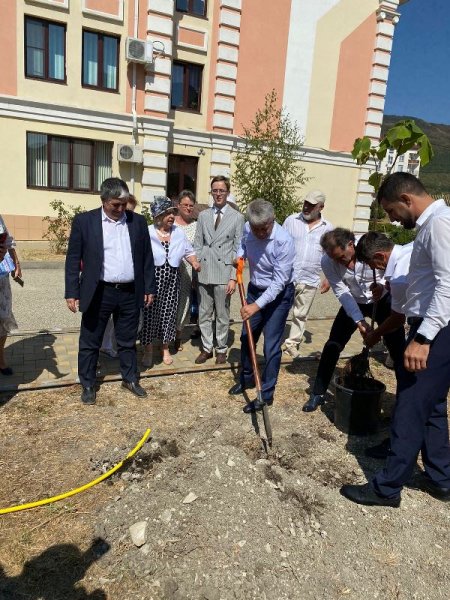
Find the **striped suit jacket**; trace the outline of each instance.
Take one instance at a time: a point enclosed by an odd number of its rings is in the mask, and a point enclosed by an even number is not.
[[[243,215],[238,211],[228,206],[223,215],[219,227],[214,230],[215,218],[214,207],[203,211],[199,215],[194,243],[194,249],[201,266],[201,270],[198,274],[198,281],[203,284],[227,284],[232,275],[233,263],[242,235],[245,220]]]

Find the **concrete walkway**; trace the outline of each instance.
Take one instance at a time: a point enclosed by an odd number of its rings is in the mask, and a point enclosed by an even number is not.
[[[77,372],[78,328],[53,331],[19,332],[8,337],[6,345],[6,357],[8,363],[14,371],[14,375],[7,377],[0,375],[0,392],[11,392],[23,390],[50,388],[78,383]],[[231,324],[230,337],[230,348],[227,365],[216,366],[214,358],[201,365],[195,365],[194,361],[200,350],[200,339],[189,339],[194,326],[187,326],[184,331],[184,349],[173,356],[174,362],[169,367],[162,363],[161,352],[155,349],[155,365],[150,369],[141,368],[141,377],[152,377],[164,375],[231,369],[237,373],[239,367],[241,323],[235,322]],[[304,342],[301,347],[301,361],[317,360],[330,331],[332,319],[309,319]],[[100,355],[99,379],[106,381],[115,381],[120,380],[118,359],[113,359]],[[351,356],[361,351],[362,347],[360,335],[356,332],[342,356],[343,358]],[[289,364],[293,360],[283,353],[283,364]],[[262,358],[262,345],[261,340],[257,347],[258,355]],[[139,361],[141,356],[141,348],[138,352]]]

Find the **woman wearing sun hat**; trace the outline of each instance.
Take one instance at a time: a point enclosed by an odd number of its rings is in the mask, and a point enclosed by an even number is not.
[[[140,340],[144,348],[142,364],[147,367],[153,366],[153,340],[160,339],[162,343],[164,364],[170,365],[173,361],[169,351],[169,343],[175,340],[176,334],[176,324],[180,285],[180,273],[179,268],[183,257],[187,260],[195,271],[200,271],[200,266],[193,248],[182,229],[174,224],[175,217],[177,210],[169,198],[162,196],[157,196],[150,207],[154,223],[149,226],[149,231],[154,259],[157,288],[156,298],[152,305],[144,309],[143,316],[143,324],[140,334]]]

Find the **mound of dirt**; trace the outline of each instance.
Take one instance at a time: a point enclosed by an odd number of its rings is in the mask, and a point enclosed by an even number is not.
[[[401,509],[357,507],[340,496],[339,489],[343,483],[361,482],[372,476],[383,464],[364,457],[364,448],[380,441],[386,432],[364,438],[344,435],[333,426],[333,397],[329,397],[321,412],[303,413],[301,409],[315,365],[282,369],[271,417],[274,436],[273,448],[266,454],[250,417],[242,413],[244,398],[230,398],[225,391],[234,382],[230,373],[185,375],[143,381],[150,398],[142,400],[118,394],[118,384],[102,385],[97,404],[88,410],[78,402],[79,389],[19,395],[2,408],[0,419],[4,437],[4,457],[10,456],[0,495],[1,505],[63,491],[99,475],[123,458],[149,424],[153,427],[152,437],[122,471],[91,491],[49,508],[4,516],[0,536],[0,598],[123,600],[224,600],[363,599],[439,600],[449,597],[449,507],[411,486],[404,489]],[[392,407],[393,377],[380,366],[375,373],[388,387],[383,413],[385,418]]]

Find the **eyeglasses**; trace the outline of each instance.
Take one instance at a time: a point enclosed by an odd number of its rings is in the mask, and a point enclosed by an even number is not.
[[[221,195],[228,194],[228,190],[211,190],[211,194],[216,195]]]

